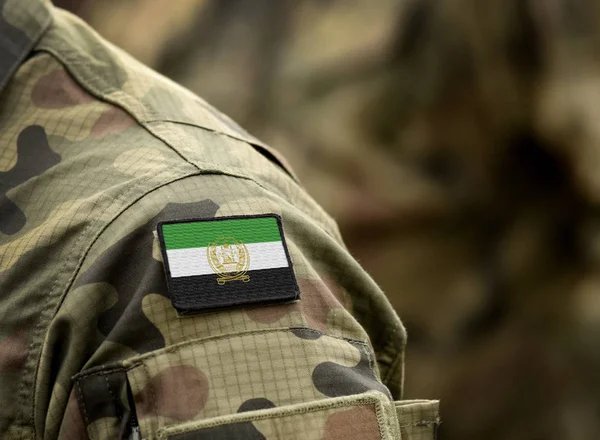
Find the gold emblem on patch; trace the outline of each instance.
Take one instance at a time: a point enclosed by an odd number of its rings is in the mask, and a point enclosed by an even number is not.
[[[207,255],[209,263],[214,272],[220,275],[217,281],[219,285],[223,285],[227,282],[237,280],[241,280],[245,282],[249,282],[250,278],[247,274],[250,263],[250,256],[246,246],[232,237],[224,237],[218,239],[207,247]]]

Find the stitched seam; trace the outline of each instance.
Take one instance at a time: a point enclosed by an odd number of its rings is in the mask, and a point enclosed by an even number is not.
[[[355,345],[360,344],[365,350],[369,366],[369,368],[373,374],[377,382],[387,388],[387,387],[381,380],[375,370],[374,365],[374,359],[373,354],[369,345],[369,344],[360,341],[352,340],[353,341],[347,340],[350,344]],[[391,393],[388,389],[390,395],[386,397],[391,397]],[[356,348],[360,351],[360,348]]]
[[[257,333],[280,332],[289,332],[293,330],[303,330],[330,338],[347,342],[353,345],[358,344],[364,347],[369,347],[366,342],[350,338],[346,338],[327,334],[315,329],[298,326],[293,327],[284,327],[263,329],[251,330],[241,333],[233,333],[189,340],[158,350],[142,355],[142,358],[136,360],[132,365],[125,367],[121,365],[115,366],[106,366],[106,369],[101,369],[92,373],[81,372],[74,376],[78,381],[90,377],[108,375],[119,371],[126,372],[131,370],[142,364],[147,359],[175,351],[180,348],[187,345],[192,345],[201,342],[222,339],[229,339],[233,337],[251,335]],[[126,359],[118,363],[128,362]]]
[[[301,184],[290,166],[286,166],[284,162],[276,156],[280,153],[274,148],[266,144],[249,133],[247,137],[227,133],[201,125],[192,121],[183,121],[179,119],[170,118],[166,118],[153,119],[145,119],[141,122],[144,124],[158,124],[165,123],[189,126],[209,132],[218,135],[224,136],[234,140],[248,144],[253,147],[254,150],[259,149],[273,156],[273,160],[268,159],[271,163],[275,165],[278,170],[283,171],[285,175],[289,178],[300,188]]]
[[[78,81],[82,87],[104,100],[113,103],[126,110],[134,117],[139,124],[147,128],[147,124],[166,122],[185,124],[206,130],[224,136],[251,144],[255,144],[261,147],[262,142],[249,134],[246,138],[241,132],[239,136],[227,133],[224,131],[203,126],[193,122],[166,118],[153,107],[124,90],[119,88],[118,92],[125,98],[135,102],[150,116],[143,118],[138,115],[125,104],[122,99],[108,97],[101,91],[88,84],[83,81]],[[88,67],[87,63],[81,59],[82,55],[79,50],[71,45],[63,38],[59,36],[53,36],[66,46],[66,51],[42,44],[35,48],[38,51],[45,51],[53,54],[59,60],[67,60],[69,65],[76,66],[90,76],[94,76],[101,81],[104,80],[93,73]],[[111,52],[110,55],[119,61],[122,61],[118,53]],[[105,81],[101,84],[101,88],[110,89],[111,85]],[[136,74],[144,75],[143,69],[132,71]],[[212,111],[202,106],[207,113],[213,117]],[[188,159],[178,151],[179,155],[187,161]],[[149,68],[148,72],[153,72]]]
[[[436,424],[440,424],[441,422],[440,421],[436,419],[437,420],[425,420],[413,423],[400,425],[401,428],[411,427],[426,426]]]
[[[93,437],[90,433],[88,429],[89,425],[89,420],[84,400],[83,395],[80,384],[80,381],[76,381],[76,386],[78,391],[80,405],[83,410],[85,422],[86,430],[90,436],[92,438],[89,440],[93,440]]]
[[[239,141],[252,145],[256,145],[260,147],[267,147],[259,139],[255,139],[251,134],[247,137],[233,135],[216,129],[210,128],[188,120],[188,121],[173,118],[157,117],[162,115],[156,115],[156,118],[147,118],[140,122],[146,124],[153,124],[168,123],[185,125],[197,128],[230,138]],[[138,101],[140,100],[128,94],[128,96],[133,99]],[[144,102],[139,102],[143,105],[148,109],[148,107]],[[282,166],[281,166],[284,170],[286,169]]]
[[[406,343],[406,339],[404,339],[402,347],[397,353],[393,360],[385,369],[385,374],[382,375],[382,380],[386,383],[392,382],[398,385],[400,395],[397,397],[400,399],[402,398],[404,385],[404,369],[403,371]],[[396,350],[393,343],[393,332],[387,341],[385,352],[388,347],[395,352]],[[401,372],[401,376],[399,381],[393,378],[393,377],[400,366]]]
[[[78,262],[72,275],[58,299],[56,306],[51,312],[47,309],[43,309],[33,332],[34,337],[29,349],[34,353],[34,347],[38,345],[35,341],[35,336],[43,331],[42,324],[47,314],[50,313],[49,321],[57,314],[74,279],[80,270],[81,266],[93,244],[105,228],[101,228],[100,232],[96,235]],[[99,218],[102,218],[103,214],[127,196],[155,177],[151,175],[132,186],[129,191],[124,191],[121,195],[115,198],[111,204],[110,202],[100,214]],[[97,220],[91,222],[78,237],[67,257],[66,261],[70,260],[79,246],[79,244],[87,234],[99,221]],[[42,349],[47,335],[47,330],[41,346],[39,354],[34,366],[33,387],[37,386],[36,385],[42,353]],[[30,415],[30,423],[33,427],[35,436],[35,420],[36,394],[33,392],[33,399],[34,403]],[[59,282],[60,276],[62,272],[58,271],[51,288],[49,296],[53,297]],[[25,400],[24,388],[26,383],[22,379],[19,394],[23,394],[23,399]]]
[[[43,37],[46,34],[52,23],[52,14],[46,9],[45,5],[37,5],[37,10],[28,12],[34,17],[35,24],[38,26],[35,33],[31,39],[29,38],[25,45],[20,45],[17,49],[18,54],[10,65],[5,71],[6,74],[0,78],[0,91],[3,91],[14,75],[15,71],[19,68],[23,61],[34,49],[36,45]],[[40,14],[44,13],[45,12],[42,22],[40,20]],[[22,417],[18,416],[18,420],[20,421]]]
[[[110,98],[101,91],[84,81],[84,78],[79,76],[79,72],[73,67],[79,67],[80,70],[84,72],[84,76],[91,73],[86,64],[81,62],[78,58],[79,52],[74,48],[60,36],[54,36],[64,45],[66,45],[68,51],[66,54],[61,50],[57,50],[51,47],[46,46],[42,43],[36,49],[39,51],[44,51],[54,56],[72,76],[76,79],[79,86],[100,100],[110,103],[124,110],[136,120],[136,122],[148,132],[162,141],[172,150],[186,162],[198,169],[199,168],[177,149],[158,135],[148,126],[138,114],[121,100]],[[146,111],[152,115],[158,115],[153,109],[140,100],[122,90],[120,90],[124,97],[134,101],[140,105]],[[166,124],[162,126],[177,138],[180,136]],[[110,84],[104,81],[102,85],[105,88],[110,88]],[[98,78],[101,82],[104,78]],[[73,55],[69,52],[76,53]]]
[[[184,341],[174,345],[142,355],[126,368],[127,372],[143,364],[147,359],[151,359],[166,354],[170,354],[188,346],[211,341],[231,339],[237,337],[243,337],[256,334],[274,333],[279,332],[287,333],[295,329],[303,329],[315,331],[317,330],[301,327],[278,327],[274,328],[251,330],[243,332],[224,334],[226,335],[211,336]],[[324,334],[319,332],[322,336],[345,341],[352,345],[356,343],[367,346],[367,344],[363,342]]]
[[[124,368],[120,367],[116,367],[114,368],[110,368],[92,373],[82,374],[80,373],[74,376],[78,381],[89,377],[99,376],[112,374],[116,372],[123,372],[127,371]]]
[[[241,333],[222,335],[196,339],[182,342],[144,355],[138,359],[129,367],[125,370],[129,371],[141,365],[144,365],[146,360],[155,358],[164,354],[171,354],[182,348],[202,342],[206,342],[216,340],[223,340],[255,334],[283,331],[287,331],[287,329],[279,328],[270,329],[252,330],[247,332]]]
[[[287,329],[292,330],[304,330],[334,339],[343,340],[352,344],[359,344],[368,347],[368,343],[362,340],[351,338],[343,337],[326,333],[312,328],[300,326],[294,326]]]
[[[385,414],[380,404],[376,404],[375,407],[375,411],[378,424],[379,433],[381,439],[384,439],[386,435],[386,430],[384,430],[384,426],[386,426]]]
[[[369,347],[365,347],[366,349],[366,353],[369,364],[369,368],[371,369],[374,374],[375,372],[374,363],[374,359],[370,350]]]
[[[126,191],[116,198],[100,213],[100,217],[127,194],[132,192],[145,183],[150,180],[153,176],[148,176],[145,180],[138,182],[138,184],[132,187],[129,192]],[[98,220],[91,222],[78,237],[73,247],[67,257],[66,261],[70,261],[81,241],[86,235],[89,230],[98,223]],[[29,349],[33,352],[36,345],[35,336],[43,330],[41,328],[44,316],[48,314],[48,309],[43,309],[33,332],[34,336],[32,343],[29,345]],[[56,314],[60,308],[73,279],[73,274],[63,291],[51,316],[50,321]],[[43,345],[46,338],[44,337],[38,358],[34,369],[33,386],[36,384]],[[55,291],[58,285],[61,272],[59,271],[56,276],[50,290],[50,297],[55,296]],[[35,393],[33,394],[34,404],[30,416],[30,422],[34,428],[35,433]],[[83,257],[75,269],[75,274],[78,273]],[[24,381],[22,381],[21,390],[24,386]],[[44,334],[47,336],[47,332]]]
[[[118,420],[121,421],[122,416],[121,411],[118,404],[116,396],[111,389],[109,383],[108,378],[109,374],[105,374],[104,377],[106,385],[114,405]]]
[[[168,430],[168,435],[179,434],[198,430],[202,430],[218,426],[224,426],[235,423],[249,422],[261,420],[276,419],[325,411],[330,409],[376,405],[381,402],[375,397],[371,396],[357,398],[354,400],[347,400],[340,402],[335,402],[323,403],[319,401],[314,401],[310,402],[305,406],[286,413],[281,412],[285,407],[276,408],[276,413],[273,409],[265,410],[261,410],[267,412],[252,416],[250,413],[245,417],[236,418],[232,420],[220,420],[209,422],[200,427],[194,426],[189,426],[177,428],[176,426],[158,429],[157,434],[161,435]],[[309,406],[316,403],[314,407]]]
[[[273,331],[275,332],[282,331],[303,330],[323,336],[347,342],[353,345],[358,344],[368,347],[366,342],[350,338],[346,338],[327,334],[315,329],[298,326],[293,327],[285,327],[251,330],[241,333],[234,333],[190,340],[175,344],[160,350],[162,352],[156,355],[159,355],[171,349],[175,350],[183,344],[189,344],[222,338],[226,339],[230,337],[249,335],[256,332],[268,332]],[[129,366],[125,368],[121,365],[115,366],[104,366],[96,367],[94,373],[79,373],[74,376],[78,380],[90,377],[112,374],[116,372],[126,372],[135,367]],[[142,356],[146,359],[159,350],[157,350]],[[139,366],[141,362],[136,361],[135,365]],[[128,361],[124,360],[119,362],[119,364]]]

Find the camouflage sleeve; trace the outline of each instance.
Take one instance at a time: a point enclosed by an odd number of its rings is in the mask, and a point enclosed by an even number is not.
[[[334,224],[308,201],[293,202],[251,180],[217,174],[191,176],[160,187],[139,200],[106,227],[89,252],[55,320],[80,329],[69,343],[84,355],[85,365],[74,379],[59,438],[113,439],[118,438],[209,439],[272,439],[433,438],[429,432],[436,426],[435,403],[424,404],[427,410],[414,421],[415,411],[409,411],[409,423],[403,423],[407,407],[392,403],[400,392],[403,332],[382,293],[341,244]],[[268,213],[279,214],[302,298],[296,303],[218,311],[214,313],[178,316],[168,293],[156,231],[158,222],[191,218],[205,218]],[[406,436],[413,427],[419,436]]]

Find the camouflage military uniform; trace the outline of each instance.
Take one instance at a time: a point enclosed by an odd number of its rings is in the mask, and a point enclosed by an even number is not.
[[[274,152],[196,96],[154,73],[104,41],[78,19],[39,0],[0,0],[0,437],[10,439],[151,438],[170,439],[240,438],[259,439],[433,439],[439,422],[436,401],[401,401],[405,331],[381,291],[346,251],[334,222],[309,198]],[[173,308],[166,284],[156,231],[160,221],[272,213],[280,215],[302,300],[289,304],[227,310],[182,317]]]

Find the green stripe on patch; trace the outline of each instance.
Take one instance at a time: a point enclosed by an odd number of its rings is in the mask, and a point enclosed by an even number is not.
[[[163,224],[162,229],[166,250],[207,247],[216,240],[225,237],[233,237],[238,241],[244,243],[252,243],[282,241],[276,217],[259,217],[257,218],[248,218],[221,220],[215,219],[211,221],[200,221],[181,223]]]

